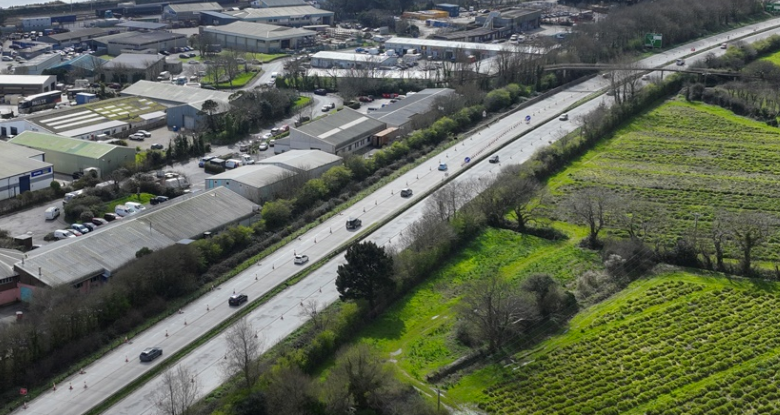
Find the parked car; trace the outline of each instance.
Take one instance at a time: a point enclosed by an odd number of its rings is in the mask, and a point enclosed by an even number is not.
[[[198,55],[194,52],[190,52],[186,55],[190,58],[193,58],[197,56]]]
[[[262,139],[267,140],[273,137],[274,134],[270,132],[269,133],[265,133],[262,137]]]
[[[74,238],[77,236],[69,230],[63,229],[59,229],[61,230],[55,230],[54,233],[54,237],[58,240],[70,238]]]
[[[441,171],[447,171],[448,169],[448,167],[446,163],[440,163],[438,167],[438,170]]]
[[[107,222],[110,222],[115,220],[122,219],[122,217],[114,213],[108,212],[109,213],[105,213],[103,217]]]
[[[141,134],[145,137],[151,137],[151,133],[145,130],[140,130],[135,133],[140,134]]]
[[[290,126],[285,124],[280,127],[280,133],[288,132],[290,127],[288,127]],[[335,107],[335,104],[332,106]]]
[[[109,222],[105,219],[101,218],[94,217],[96,218],[92,218],[91,221],[94,225],[99,226],[101,226],[106,224]]]
[[[129,136],[130,141],[131,140],[138,141],[143,141],[145,138],[146,137],[142,134],[138,133],[135,133]]]
[[[45,210],[45,219],[48,220],[53,220],[57,218],[60,214],[60,208],[58,207],[50,207]]]
[[[357,99],[361,102],[373,102],[373,97],[369,96],[361,96]]]
[[[271,129],[270,132],[273,136],[280,134],[281,132],[279,127],[275,127]]]
[[[401,190],[401,197],[410,197],[414,194],[413,193],[412,189],[408,188],[405,188]]]
[[[206,163],[207,163],[216,157],[214,156],[205,156],[207,157],[202,157],[199,162],[199,167],[204,167]]]
[[[233,306],[237,306],[242,304],[243,303],[248,301],[248,296],[245,294],[233,294],[229,299],[229,305]]]
[[[139,357],[141,362],[150,362],[159,357],[162,356],[163,352],[162,348],[158,347],[151,347],[146,349],[141,353]]]
[[[115,214],[121,217],[130,216],[135,214],[138,212],[133,207],[125,205],[119,205],[115,206]]]
[[[142,212],[142,211],[146,210],[146,208],[143,204],[135,202],[126,202],[125,205],[126,207],[131,208],[138,212]]]
[[[326,90],[322,88],[317,88],[319,89],[315,89],[314,92],[315,95],[319,95],[323,96],[327,95],[327,91]]]
[[[259,144],[258,150],[261,151],[266,151],[268,148],[268,144],[264,142],[263,142]]]
[[[165,196],[155,196],[149,200],[152,205],[156,205],[162,203],[163,203],[169,200],[169,198]]]
[[[91,222],[86,222],[82,224],[84,226],[91,232],[97,229],[97,225],[96,225]]]
[[[80,232],[81,234],[85,234],[90,232],[90,229],[89,229],[85,226],[83,224],[75,223],[71,225],[71,229]]]
[[[307,255],[300,255],[296,254],[294,260],[294,264],[299,265],[305,264],[309,259]]]
[[[164,149],[164,145],[163,144],[155,143],[156,144],[152,144],[151,147],[152,150],[162,150]]]

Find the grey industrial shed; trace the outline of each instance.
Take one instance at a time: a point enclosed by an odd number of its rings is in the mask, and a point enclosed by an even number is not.
[[[164,249],[183,240],[197,238],[207,231],[215,231],[248,218],[256,212],[257,205],[225,188],[221,187],[187,197],[178,198],[156,207],[150,207],[144,212],[107,225],[81,237],[59,241],[31,252],[26,260],[16,263],[14,267],[25,283],[53,287],[71,284],[86,291],[92,285],[108,278],[121,267],[135,259],[135,252],[145,247],[154,250]]]
[[[303,149],[313,149],[320,150],[337,155],[349,154],[370,144],[370,139],[372,135],[386,128],[386,124],[348,108],[343,108],[342,110],[299,127],[291,129],[289,137],[277,141],[274,151],[278,154],[288,150]]]

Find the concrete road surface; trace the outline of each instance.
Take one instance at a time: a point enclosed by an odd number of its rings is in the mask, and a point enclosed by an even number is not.
[[[55,391],[46,392],[30,403],[27,410],[19,409],[16,413],[69,415],[84,413],[164,359],[230,316],[236,310],[227,305],[227,299],[234,291],[248,294],[251,302],[300,270],[322,258],[335,248],[360,233],[344,229],[347,216],[360,217],[365,227],[406,209],[412,208],[367,237],[381,244],[399,244],[402,231],[419,217],[424,204],[417,204],[425,191],[433,188],[467,167],[475,166],[455,182],[491,176],[505,163],[522,163],[536,151],[575,128],[578,117],[592,110],[601,102],[612,102],[603,96],[570,111],[570,121],[558,121],[557,116],[567,107],[608,86],[608,80],[598,77],[570,88],[497,122],[479,133],[465,139],[439,156],[425,162],[356,204],[341,215],[333,217],[191,304],[180,313],[164,320],[132,339],[132,343],[124,345],[85,368],[85,373],[73,375]],[[268,347],[298,327],[304,322],[297,314],[302,301],[315,300],[326,305],[338,298],[333,283],[337,266],[344,258],[341,255],[251,313],[249,319],[265,338]],[[211,391],[224,380],[220,364],[224,356],[224,338],[220,335],[192,352],[179,363],[191,366],[198,374],[202,395]],[[151,396],[159,387],[159,377],[149,382],[110,409],[107,413],[140,415],[154,412]],[[690,54],[690,47],[702,48],[723,43],[720,35],[643,60],[642,64],[658,66]],[[155,362],[141,364],[137,355],[147,346],[162,346],[165,354]],[[544,124],[499,151],[502,163],[492,164],[481,161],[500,147],[538,124]],[[728,34],[731,38],[752,32],[754,27],[766,27],[779,23],[780,19],[736,30]],[[303,267],[292,263],[295,253],[308,255],[312,260]],[[399,192],[403,187],[411,187],[416,193],[411,199],[401,199]],[[448,163],[448,171],[437,171],[440,162]],[[533,116],[529,125],[524,122],[525,115]],[[465,157],[470,157],[472,161],[465,164]]]

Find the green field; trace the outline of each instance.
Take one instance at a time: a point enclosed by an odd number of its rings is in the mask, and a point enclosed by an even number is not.
[[[461,297],[463,284],[484,278],[488,270],[497,268],[502,276],[517,281],[533,273],[540,272],[549,273],[563,283],[571,282],[580,273],[601,266],[597,254],[577,248],[574,240],[554,242],[505,230],[488,229],[410,293],[400,300],[358,336],[362,341],[375,346],[386,356],[392,356],[401,370],[416,380],[423,380],[426,375],[468,353],[469,349],[456,341],[453,328],[456,318],[453,308]]]
[[[779,52],[766,56],[760,59],[763,60],[768,61],[776,65],[780,66],[780,52]]]
[[[604,187],[612,190],[627,201],[644,203],[658,220],[650,236],[669,246],[680,237],[694,232],[695,214],[700,214],[697,226],[700,235],[707,235],[712,221],[720,211],[757,210],[780,218],[780,204],[776,203],[780,195],[780,130],[733,114],[714,106],[673,101],[664,104],[637,118],[551,180],[549,184],[554,194],[561,195],[583,187]],[[755,251],[755,257],[764,261],[780,260],[780,234],[775,234],[766,245]],[[726,257],[735,258],[738,252],[727,246]]]
[[[591,308],[571,321],[568,332],[540,344],[534,352],[515,357],[510,365],[494,365],[468,376],[448,392],[451,397],[469,398],[488,413],[509,414],[721,414],[754,413],[780,414],[780,378],[780,359],[777,355],[780,345],[780,316],[776,311],[780,305],[777,284],[730,280],[722,277],[675,273],[639,281],[608,301]]]

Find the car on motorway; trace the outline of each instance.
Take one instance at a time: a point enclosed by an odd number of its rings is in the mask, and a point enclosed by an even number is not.
[[[563,114],[559,117],[560,122],[561,121],[566,121],[570,118],[569,117],[567,113],[565,113]]]
[[[403,197],[410,197],[414,194],[413,193],[412,189],[408,188],[403,188],[405,189],[402,189],[400,194],[402,198]]]
[[[294,264],[299,265],[301,265],[306,263],[310,260],[309,259],[307,255],[302,255],[296,254],[294,258]]]
[[[728,44],[726,43],[722,43],[724,44],[721,44],[720,48],[722,49],[726,49],[728,48]]]
[[[440,163],[438,167],[438,170],[441,171],[447,171],[448,169],[448,167],[446,163]]]
[[[685,60],[683,59],[677,59],[676,61],[676,65],[678,66],[682,66],[685,65]]]
[[[245,294],[241,293],[239,294],[235,294],[230,297],[228,301],[229,305],[233,306],[237,306],[243,304],[243,303],[248,301],[248,296]]]
[[[163,203],[169,200],[169,198],[165,196],[155,196],[150,199],[150,203],[153,205],[157,205],[158,204]]]
[[[317,88],[319,89],[315,89],[314,92],[315,95],[319,95],[323,96],[327,95],[327,91],[323,88]]]
[[[140,354],[139,358],[141,362],[150,362],[161,356],[162,356],[163,352],[162,348],[158,347],[151,347],[146,349]]]
[[[159,143],[155,143],[151,145],[151,149],[154,150],[162,150],[164,149],[164,145]]]
[[[322,112],[327,112],[331,110],[329,109],[331,109],[329,105],[324,105],[321,109]]]
[[[71,225],[71,229],[80,232],[81,234],[85,234],[90,232],[90,229],[89,229],[85,226],[83,224],[75,223]]]
[[[500,160],[499,155],[495,155],[489,158],[489,163],[495,164],[499,163]]]
[[[358,218],[349,217],[347,221],[346,222],[346,229],[351,230],[357,229],[361,227],[362,225],[362,221]]]

